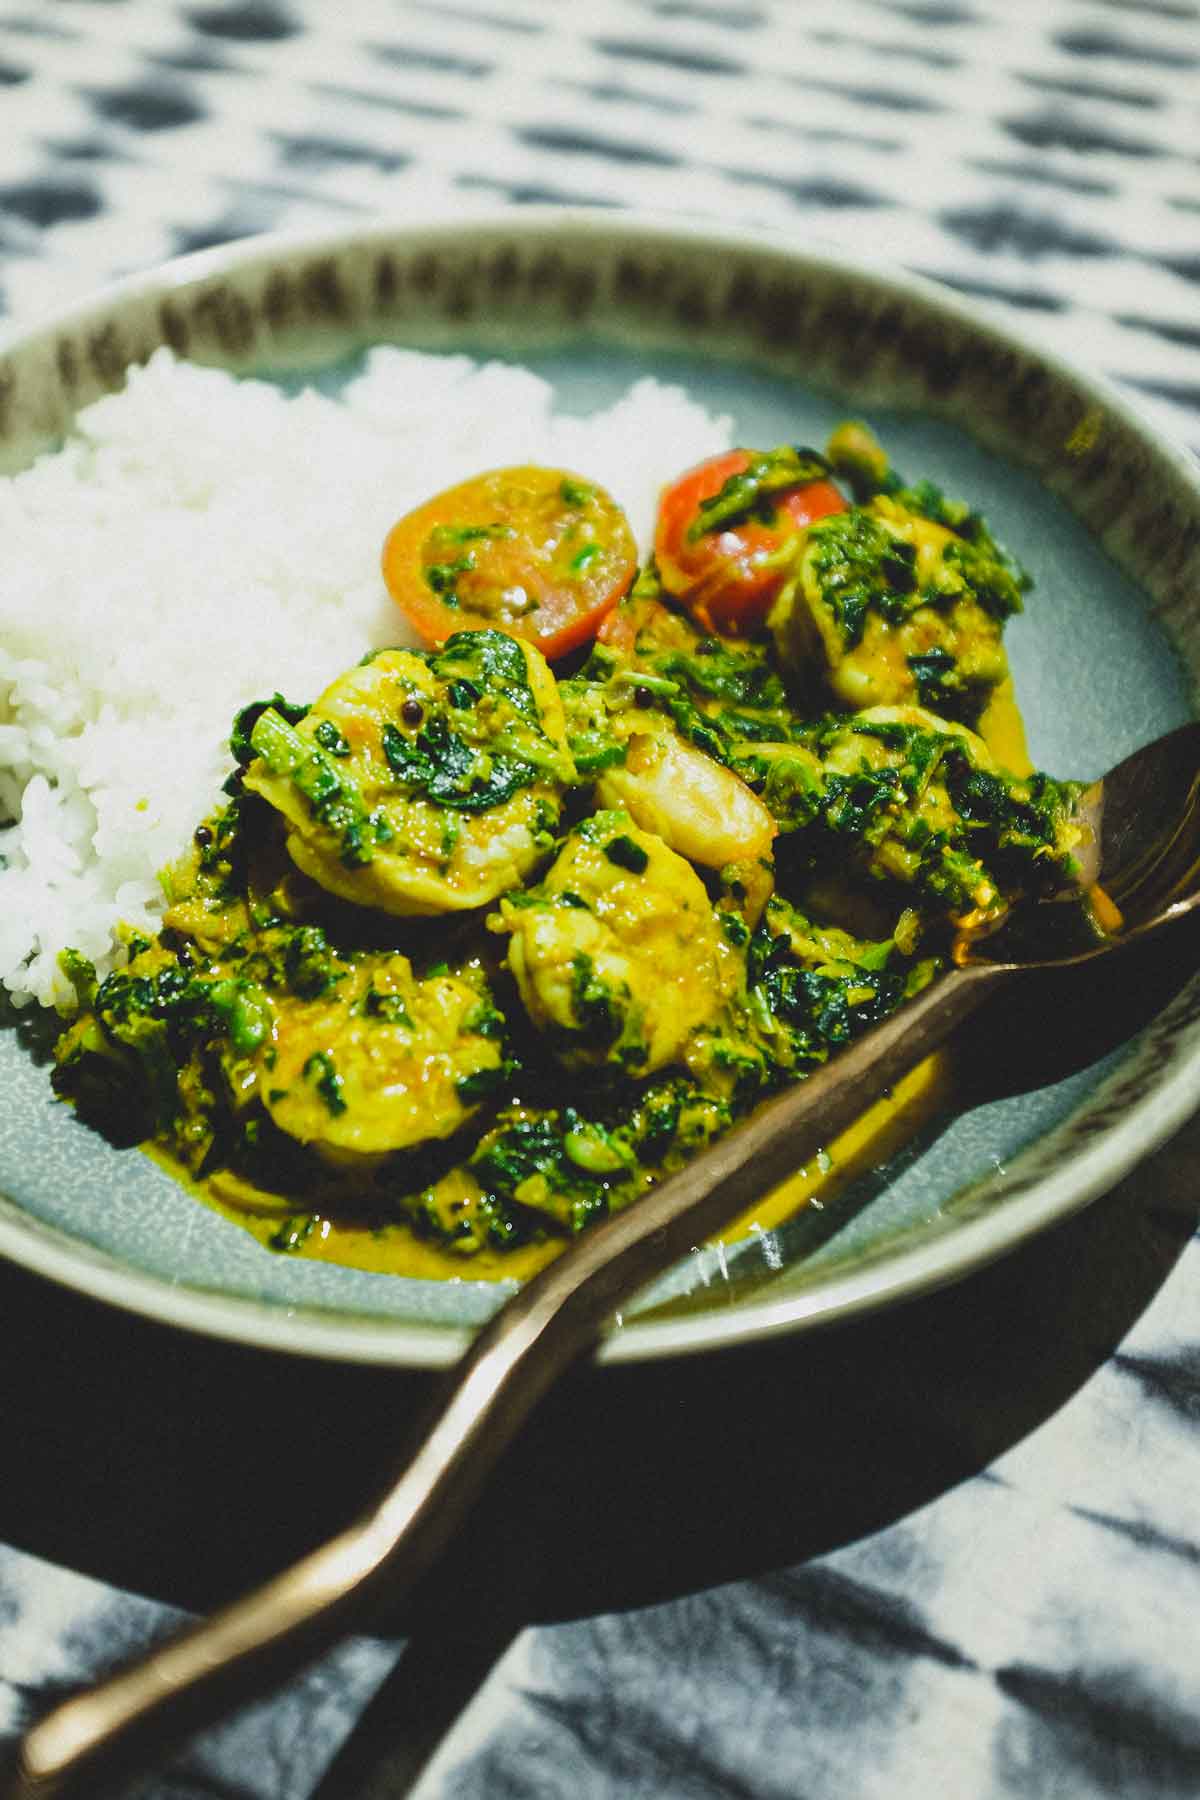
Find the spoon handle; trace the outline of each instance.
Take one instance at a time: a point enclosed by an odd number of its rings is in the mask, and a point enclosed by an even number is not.
[[[595,1342],[613,1313],[647,1283],[817,1153],[940,1043],[983,998],[1003,970],[981,966],[953,970],[844,1050],[810,1078],[766,1105],[689,1167],[584,1236],[519,1290],[494,1316],[447,1378],[417,1438],[417,1448],[394,1486],[351,1527],[253,1592],[105,1681],[56,1707],[24,1736],[12,1800],[45,1800],[81,1776],[150,1760],[179,1738],[293,1672],[367,1616],[378,1599],[393,1604],[426,1574],[459,1526],[498,1457],[552,1383]]]

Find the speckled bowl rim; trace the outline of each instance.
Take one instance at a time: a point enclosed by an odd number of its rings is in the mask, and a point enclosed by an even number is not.
[[[645,213],[538,206],[457,214],[452,221],[383,219],[342,229],[265,234],[205,250],[114,282],[36,322],[0,328],[0,357],[16,355],[154,303],[235,273],[391,244],[460,245],[483,232],[517,235],[553,249],[560,241],[765,258],[773,268],[847,280],[933,316],[1090,401],[1144,451],[1190,518],[1191,544],[1200,541],[1200,471],[1192,457],[1105,379],[1017,332],[995,311],[871,257],[826,245],[799,247],[779,233]],[[601,1363],[628,1363],[751,1343],[847,1318],[931,1291],[989,1263],[1097,1197],[1182,1125],[1200,1102],[1200,1038],[1140,1092],[1125,1063],[1068,1119],[1011,1160],[1001,1182],[977,1182],[981,1206],[931,1239],[864,1259],[863,1266],[777,1298],[766,1292],[708,1312],[676,1318],[628,1318],[608,1334],[595,1354]],[[452,1363],[470,1340],[470,1329],[291,1306],[183,1286],[130,1267],[23,1212],[18,1204],[0,1194],[0,1255],[66,1287],[162,1323],[277,1352],[366,1364],[434,1368]],[[1115,1122],[1086,1135],[1066,1166],[1039,1176],[1037,1167],[1080,1119],[1104,1107],[1115,1109]],[[1184,1031],[1200,1020],[1200,989],[1195,981],[1150,1029]]]

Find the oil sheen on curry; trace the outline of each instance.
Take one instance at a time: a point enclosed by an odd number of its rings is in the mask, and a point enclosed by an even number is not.
[[[1078,787],[1029,767],[1002,645],[1005,621],[1021,608],[1030,581],[971,506],[896,473],[864,425],[843,424],[825,449],[733,450],[686,472],[662,493],[652,557],[639,569],[630,528],[610,496],[575,472],[529,467],[492,471],[436,497],[393,527],[382,556],[386,583],[421,647],[378,650],[301,704],[276,694],[241,711],[233,726],[226,799],[163,878],[169,904],[155,940],[128,933],[128,961],[104,979],[68,952],[80,1009],[59,1043],[54,1082],[90,1122],[166,1158],[179,1175],[273,1250],[412,1275],[523,1275],[561,1245],[693,1158],[763,1098],[806,1075],[935,977],[963,933],[990,929],[1017,899],[1075,885]],[[931,1086],[928,1070],[830,1152],[834,1176],[885,1152]],[[803,1203],[819,1175],[810,1171],[768,1207]]]

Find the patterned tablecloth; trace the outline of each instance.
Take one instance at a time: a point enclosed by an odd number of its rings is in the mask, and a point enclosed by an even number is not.
[[[357,1639],[285,1691],[195,1743],[137,1793],[363,1800],[384,1795],[916,1800],[919,1795],[1188,1797],[1200,1791],[1200,1263],[1200,1127],[1192,1126],[1088,1212],[956,1290],[852,1329],[701,1364],[583,1374],[556,1398],[494,1482],[484,1522],[396,1638]],[[18,320],[173,253],[266,229],[535,201],[648,206],[869,249],[1008,310],[1024,329],[1112,374],[1179,439],[1200,447],[1200,6],[1193,0],[633,0],[24,0],[0,4],[0,307]],[[55,1696],[270,1569],[340,1522],[381,1475],[423,1378],[305,1367],[176,1336],[0,1271],[6,1469],[0,1487],[0,1732],[11,1733]]]

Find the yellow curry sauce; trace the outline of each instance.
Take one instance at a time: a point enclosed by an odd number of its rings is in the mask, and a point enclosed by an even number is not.
[[[714,1240],[732,1244],[755,1232],[769,1232],[812,1201],[830,1205],[853,1180],[897,1154],[925,1124],[947,1109],[953,1096],[953,1069],[945,1052],[928,1058],[900,1082],[890,1096],[875,1103],[853,1127],[833,1141],[825,1153],[767,1194]],[[420,1279],[525,1280],[566,1247],[566,1238],[548,1238],[509,1250],[481,1250],[469,1260],[419,1238],[406,1225],[366,1225],[347,1217],[324,1216],[295,1252],[306,1258],[378,1273]],[[273,1248],[281,1223],[278,1209],[254,1212],[247,1196],[240,1205],[224,1200],[212,1180],[197,1180],[163,1148],[147,1144],[146,1151],[200,1201],[256,1238],[266,1248]],[[263,1205],[270,1205],[274,1197],[262,1194]]]

